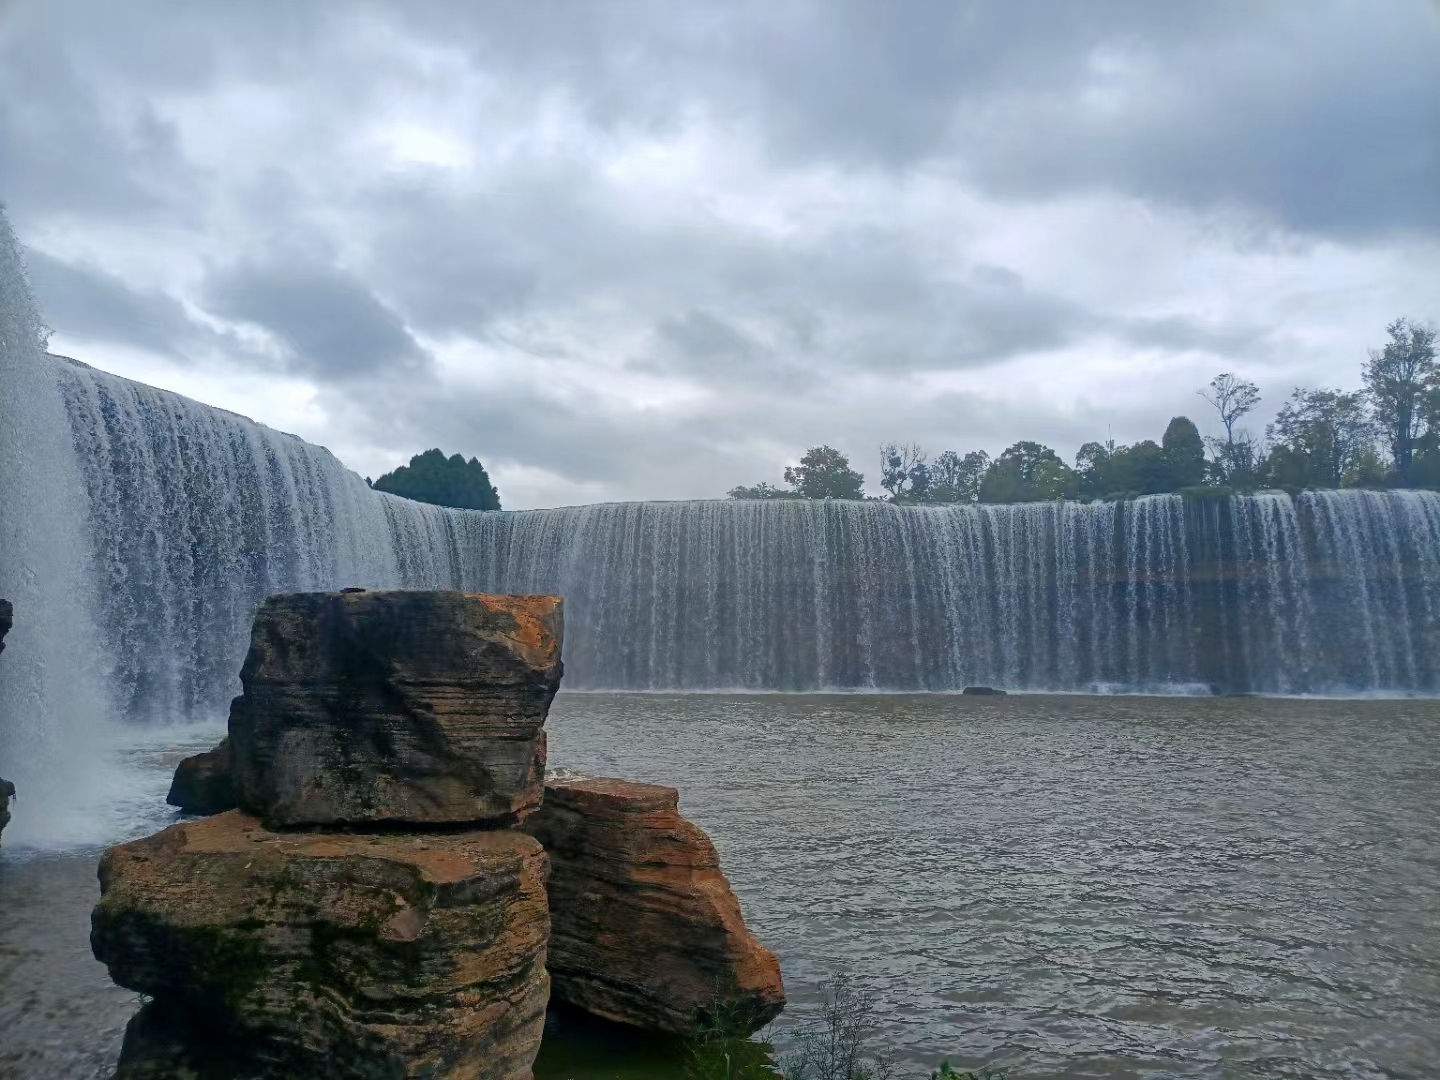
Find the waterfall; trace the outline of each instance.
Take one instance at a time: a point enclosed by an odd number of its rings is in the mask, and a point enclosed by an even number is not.
[[[1219,690],[1282,693],[1433,693],[1440,689],[1440,494],[1421,492],[1330,491],[1193,500],[1165,494],[1126,502],[924,507],[871,502],[717,501],[623,503],[504,513],[445,510],[374,492],[325,450],[218,409],[57,358],[47,358],[69,417],[88,512],[91,573],[110,694],[118,713],[149,720],[221,715],[233,693],[252,612],[270,591],[358,586],[562,593],[567,597],[566,686],[591,689],[952,690],[974,683],[1039,690]]]
[[[105,691],[103,638],[92,619],[96,580],[91,571],[86,499],[53,366],[44,353],[45,333],[26,279],[20,247],[0,209],[0,596],[15,603],[15,623],[0,661],[0,775],[17,784],[22,811],[6,832],[7,845],[39,838],[64,840],[87,830],[116,791],[104,767],[102,744],[112,710]]]

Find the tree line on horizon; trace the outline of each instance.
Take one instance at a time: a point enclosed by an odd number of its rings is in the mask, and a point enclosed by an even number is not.
[[[1159,442],[1147,439],[1124,447],[1111,440],[1084,443],[1070,466],[1052,449],[1035,441],[1018,441],[993,460],[983,449],[963,454],[947,449],[933,459],[917,444],[888,443],[880,448],[880,485],[887,493],[882,499],[897,503],[1008,503],[1070,499],[1116,499],[1171,492],[1203,494],[1269,488],[1298,489],[1403,487],[1440,489],[1440,363],[1436,356],[1436,329],[1401,317],[1386,327],[1389,339],[1381,349],[1371,349],[1362,371],[1362,388],[1355,391],[1296,387],[1259,440],[1240,423],[1262,400],[1256,384],[1223,372],[1198,392],[1217,413],[1224,435],[1204,439],[1189,417],[1174,416]],[[785,468],[783,488],[766,482],[731,489],[730,499],[864,499],[864,477],[841,452],[827,445],[809,449],[798,465]]]

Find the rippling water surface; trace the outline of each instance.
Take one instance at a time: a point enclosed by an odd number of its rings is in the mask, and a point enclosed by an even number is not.
[[[560,696],[551,718],[553,765],[678,785],[684,811],[712,833],[755,933],[780,954],[792,1000],[777,1037],[814,1007],[814,985],[840,964],[879,997],[882,1041],[915,1076],[947,1057],[964,1067],[1007,1067],[1013,1080],[1047,1077],[1434,1077],[1440,1074],[1440,705],[1435,702],[1073,697],[568,695]],[[135,997],[112,989],[84,949],[95,854],[32,855],[7,851],[0,867],[0,1076],[96,1076],[112,1056]],[[539,1075],[546,1080],[626,1075],[617,1064],[591,1070],[573,1053]],[[147,785],[174,757],[151,749],[133,763]]]

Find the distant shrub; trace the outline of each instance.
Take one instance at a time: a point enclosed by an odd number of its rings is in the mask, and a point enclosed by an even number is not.
[[[795,1048],[774,1063],[764,1032],[756,1042],[745,1034],[753,1028],[748,1016],[721,1002],[701,1015],[697,1032],[687,1041],[686,1080],[801,1080],[898,1080],[892,1059],[874,1046],[877,1006],[874,993],[858,986],[847,972],[839,971],[820,987],[822,1001],[818,1016],[790,1033]],[[929,1080],[1007,1080],[1005,1070],[957,1071],[947,1060],[929,1074]]]

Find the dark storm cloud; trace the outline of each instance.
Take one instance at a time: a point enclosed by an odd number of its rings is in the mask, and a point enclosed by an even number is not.
[[[67,336],[90,341],[112,341],[174,357],[182,354],[185,342],[196,337],[197,328],[178,301],[162,292],[136,293],[119,278],[93,267],[66,263],[34,249],[26,253],[31,284],[48,324],[63,328]]]
[[[395,313],[381,303],[367,287],[350,276],[324,268],[248,265],[213,275],[204,291],[209,307],[215,314],[261,327],[290,348],[297,368],[323,379],[343,380],[422,366],[428,358]]]

